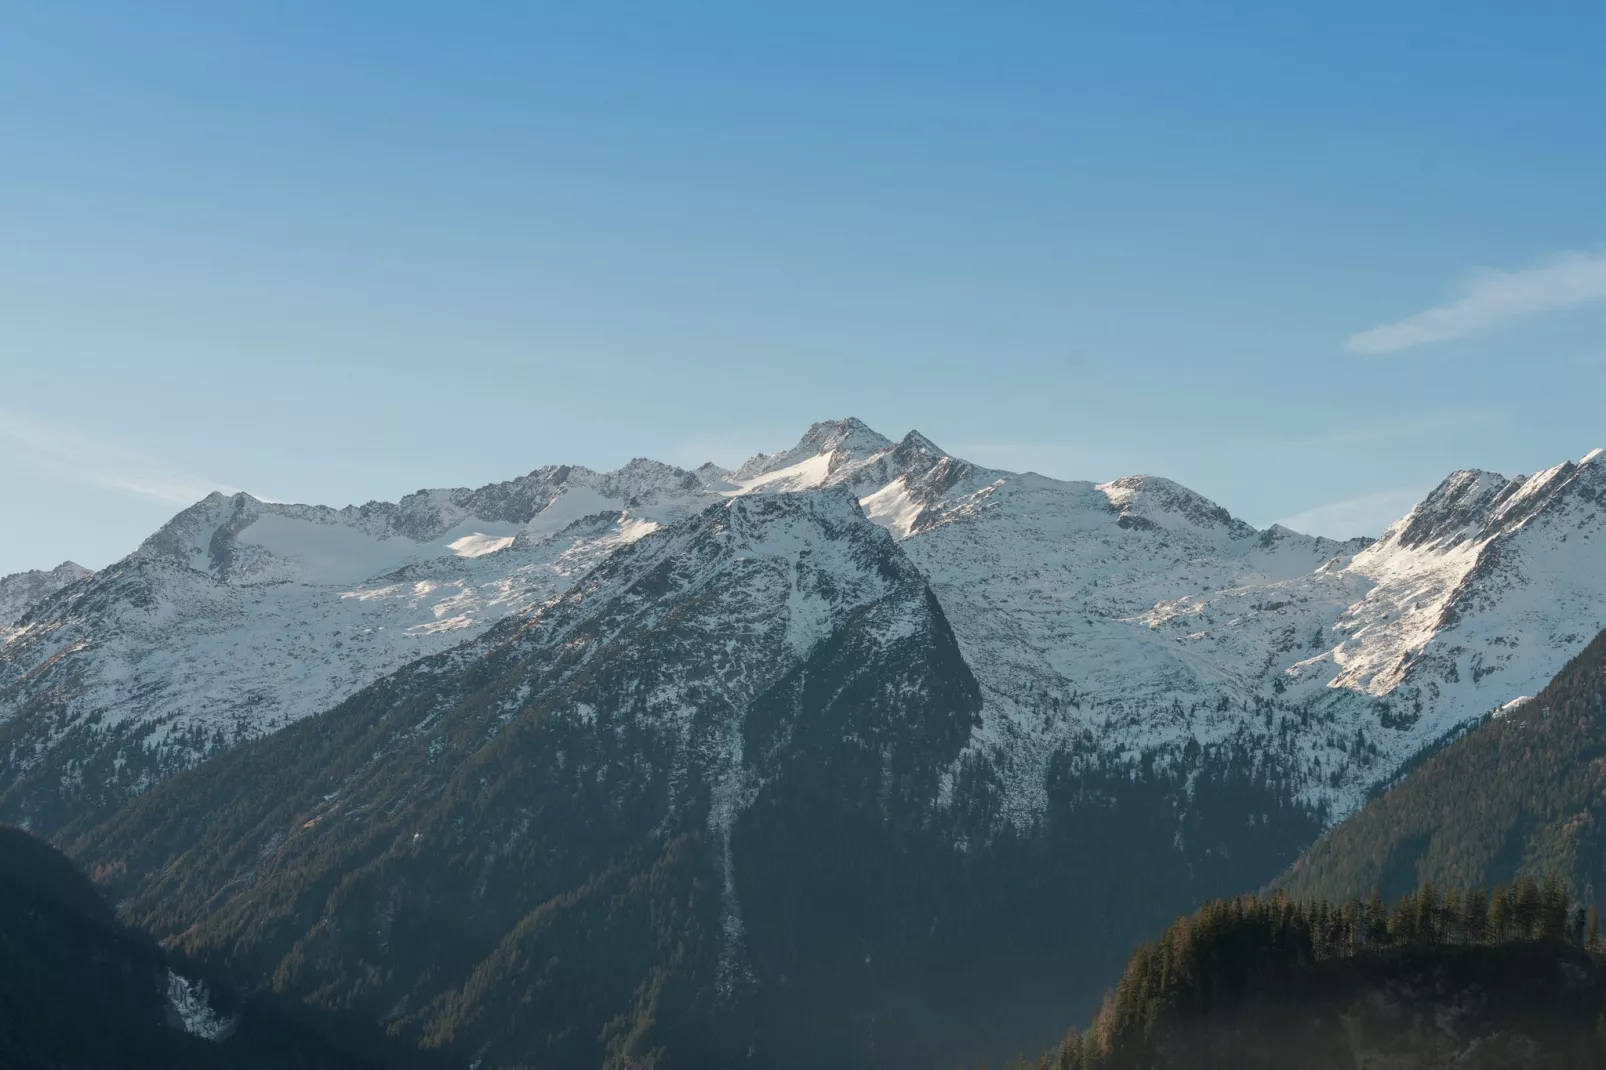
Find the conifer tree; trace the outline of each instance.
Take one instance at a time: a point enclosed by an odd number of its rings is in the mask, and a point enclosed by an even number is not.
[[[1461,893],[1458,888],[1452,887],[1445,893],[1442,911],[1443,922],[1440,940],[1449,943],[1464,943],[1464,911]]]
[[[1489,942],[1497,943],[1505,940],[1512,926],[1512,907],[1510,893],[1504,885],[1496,885],[1491,898],[1489,912],[1489,918],[1486,938]]]
[[[1365,908],[1357,898],[1351,898],[1345,905],[1343,909],[1345,954],[1353,955],[1358,944],[1364,942],[1363,923]]]
[[[1570,915],[1570,898],[1567,888],[1553,872],[1546,876],[1539,894],[1539,935],[1543,940],[1564,941],[1568,939]]]
[[[1401,897],[1389,920],[1389,938],[1391,943],[1397,946],[1406,946],[1416,941],[1417,933],[1418,910],[1415,894],[1408,893]]]
[[[1487,890],[1481,887],[1472,890],[1466,898],[1464,927],[1465,939],[1467,943],[1480,943],[1489,938],[1489,902]]]
[[[1530,877],[1521,877],[1514,882],[1511,895],[1511,911],[1517,937],[1521,939],[1532,939],[1535,934],[1540,912],[1540,896],[1537,884]]]
[[[1386,941],[1388,929],[1388,912],[1379,890],[1375,888],[1366,908],[1366,944],[1381,944]]]
[[[1438,926],[1440,909],[1438,891],[1431,882],[1425,882],[1419,890],[1416,897],[1416,917],[1414,927],[1415,937],[1419,942],[1434,943],[1439,939]]]

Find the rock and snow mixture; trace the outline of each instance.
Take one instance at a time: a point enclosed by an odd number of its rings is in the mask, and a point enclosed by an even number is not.
[[[851,522],[885,528],[931,586],[984,693],[983,716],[971,743],[1004,770],[1009,813],[1027,821],[1040,805],[1049,758],[1069,747],[1115,761],[1230,740],[1265,749],[1308,799],[1338,818],[1408,758],[1455,726],[1535,691],[1606,624],[1606,459],[1598,452],[1524,479],[1457,471],[1376,541],[1335,542],[1274,527],[1258,531],[1197,494],[1161,477],[1134,476],[1099,485],[986,469],[951,456],[914,431],[896,443],[853,419],[816,424],[795,448],[726,471],[710,465],[690,471],[641,459],[608,474],[563,465],[476,490],[437,490],[341,510],[214,494],[178,515],[127,558],[92,576],[74,566],[0,580],[0,718],[9,748],[0,755],[0,789],[62,748],[105,747],[118,770],[134,747],[164,759],[128,788],[324,709],[400,666],[474,638],[507,616],[526,617],[550,604],[615,551],[685,517],[753,495],[795,494],[857,499]],[[788,615],[799,646],[819,641],[832,622],[801,603]],[[61,766],[64,787],[98,756],[75,751]],[[829,572],[833,556],[820,547],[813,567]]]
[[[0,641],[17,628],[28,609],[71,584],[91,576],[91,571],[69,560],[50,570],[32,570],[0,577]]]

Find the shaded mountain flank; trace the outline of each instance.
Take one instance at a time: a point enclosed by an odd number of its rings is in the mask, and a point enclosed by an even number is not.
[[[1008,820],[1008,768],[977,739],[982,695],[937,598],[891,534],[865,520],[851,493],[741,496],[625,547],[529,621],[507,621],[471,644],[415,663],[333,709],[175,775],[72,845],[124,904],[123,915],[209,969],[256,980],[292,1002],[378,1024],[403,1043],[484,1067],[916,1066],[940,1057],[986,1057],[1061,1035],[1077,1000],[1092,1000],[1141,937],[1202,898],[1278,871],[1320,825],[1250,752],[1195,744],[1171,763],[1106,764],[1094,738],[1076,737],[1045,772],[1042,816],[1022,826]]]

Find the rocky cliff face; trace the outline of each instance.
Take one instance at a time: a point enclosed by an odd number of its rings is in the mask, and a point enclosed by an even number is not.
[[[33,570],[0,577],[0,641],[4,640],[33,606],[66,587],[92,575],[90,571],[69,560],[50,570]]]

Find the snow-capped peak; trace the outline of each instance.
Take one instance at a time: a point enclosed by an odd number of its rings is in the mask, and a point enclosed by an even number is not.
[[[91,571],[71,561],[65,561],[51,570],[31,570],[0,577],[0,641],[4,640],[7,630],[16,624],[34,606],[50,596],[76,582],[91,576]]]
[[[1502,532],[1514,530],[1553,501],[1580,494],[1592,502],[1606,491],[1606,467],[1598,461],[1602,451],[1596,448],[1578,462],[1568,461],[1533,475],[1512,478],[1481,470],[1462,470],[1452,473],[1406,516],[1389,528],[1380,541],[1379,554],[1388,544],[1411,548],[1436,545],[1446,550],[1467,541],[1484,542]]]
[[[1167,519],[1179,519],[1202,528],[1221,528],[1235,538],[1244,538],[1255,534],[1255,529],[1245,522],[1234,517],[1224,508],[1205,497],[1171,480],[1161,477],[1141,474],[1123,477],[1098,486],[1113,508],[1127,521],[1134,524],[1161,522]]]
[[[748,460],[731,475],[732,482],[751,486],[757,478],[819,458],[824,458],[827,472],[836,465],[862,460],[890,447],[894,444],[855,417],[814,423],[793,448],[776,454],[759,454]]]
[[[897,445],[897,449],[934,454],[941,456],[949,455],[919,431],[911,429]]]

